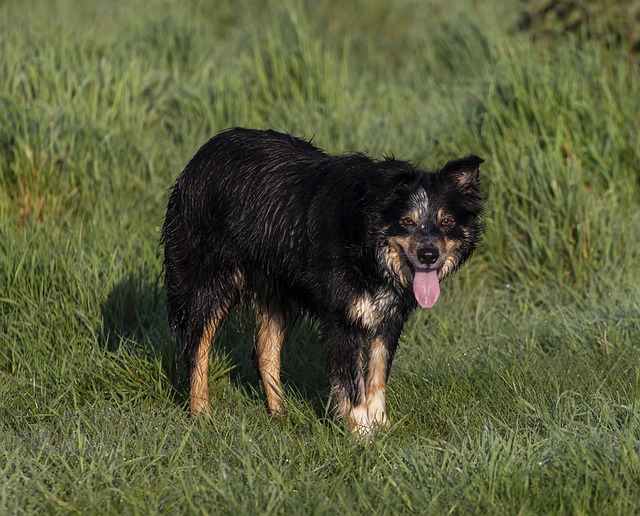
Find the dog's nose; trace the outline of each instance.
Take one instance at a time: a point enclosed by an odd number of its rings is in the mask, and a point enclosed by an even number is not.
[[[439,256],[438,248],[432,247],[422,247],[417,250],[417,257],[420,263],[428,267],[433,265],[437,260]]]

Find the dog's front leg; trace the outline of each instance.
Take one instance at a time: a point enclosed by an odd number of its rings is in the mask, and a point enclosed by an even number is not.
[[[366,397],[368,416],[373,426],[386,430],[389,426],[389,421],[386,410],[386,394],[387,382],[393,356],[395,346],[390,346],[388,340],[382,336],[378,336],[372,339],[369,355],[368,368],[368,374],[366,384]]]
[[[350,429],[359,433],[367,433],[373,428],[368,414],[363,367],[363,348],[365,340],[357,331],[339,324],[324,324],[322,328],[327,366],[329,372],[333,393],[337,400],[337,411],[349,425]]]

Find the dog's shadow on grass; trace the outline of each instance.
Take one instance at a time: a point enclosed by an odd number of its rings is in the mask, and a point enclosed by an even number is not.
[[[188,399],[188,384],[185,364],[176,354],[167,324],[164,287],[157,281],[150,281],[141,275],[125,277],[114,286],[102,305],[102,326],[100,330],[100,341],[108,351],[116,353],[123,350],[151,361],[161,360],[166,382],[172,389],[176,402],[181,403]],[[212,362],[210,387],[214,387],[218,380],[225,382],[231,381],[232,388],[240,388],[251,398],[261,398],[266,408],[266,403],[252,357],[252,349],[255,336],[254,316],[251,307],[235,307],[214,339],[214,356]],[[318,415],[324,415],[329,393],[321,347],[316,329],[308,320],[304,319],[291,329],[285,340],[282,352],[282,376],[285,392],[296,395],[309,402]]]

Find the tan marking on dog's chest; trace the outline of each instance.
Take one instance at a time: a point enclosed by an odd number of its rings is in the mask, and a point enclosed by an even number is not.
[[[366,328],[375,327],[379,321],[379,317],[372,298],[369,294],[365,294],[356,298],[349,308],[349,317],[354,321],[359,321]]]
[[[384,291],[380,291],[374,295],[366,293],[356,298],[349,308],[348,313],[351,320],[360,322],[367,330],[375,330],[382,322],[386,314],[393,306],[394,300],[392,295]]]

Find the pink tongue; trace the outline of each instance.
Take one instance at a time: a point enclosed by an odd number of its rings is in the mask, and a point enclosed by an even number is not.
[[[415,297],[419,304],[424,308],[430,308],[434,306],[440,294],[440,288],[436,269],[426,269],[416,268],[415,271],[413,285],[413,289]]]

